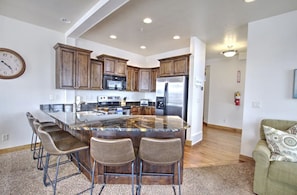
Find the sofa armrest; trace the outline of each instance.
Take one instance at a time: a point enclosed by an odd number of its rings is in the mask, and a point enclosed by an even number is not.
[[[260,166],[267,167],[268,167],[270,163],[271,152],[267,145],[266,141],[264,140],[260,140],[257,144],[253,152],[253,157],[257,164],[258,163],[262,165]]]
[[[254,188],[254,193],[259,194],[265,194],[266,188],[266,182],[269,168],[270,162],[271,151],[269,149],[265,140],[260,140],[257,144],[252,154],[255,161],[254,183],[253,190]]]

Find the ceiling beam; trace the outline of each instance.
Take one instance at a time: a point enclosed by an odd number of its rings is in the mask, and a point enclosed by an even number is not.
[[[115,1],[109,0],[99,0],[95,5],[78,20],[65,34],[65,37],[77,38],[81,36],[81,35],[100,22],[109,15],[128,2],[130,0],[119,0]]]

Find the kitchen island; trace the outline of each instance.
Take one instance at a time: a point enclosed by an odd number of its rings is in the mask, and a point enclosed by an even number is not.
[[[177,116],[166,116],[144,115],[103,115],[102,114],[90,111],[92,112],[80,112],[76,113],[68,112],[64,112],[46,113],[50,116],[55,119],[58,125],[82,141],[89,144],[91,137],[96,137],[109,139],[124,138],[131,138],[134,148],[136,156],[137,156],[139,146],[141,137],[166,138],[180,138],[182,141],[182,147],[184,147],[186,131],[188,127],[187,123]],[[143,184],[170,184],[172,180],[171,176],[166,177],[146,176],[143,179]],[[91,170],[92,161],[89,151],[80,152],[80,159],[82,163],[87,169]],[[171,171],[171,167],[169,166],[158,167],[150,165],[144,163],[144,170],[147,171],[167,173]],[[130,177],[121,177],[111,176],[107,178],[107,183],[122,184],[126,184],[130,183]],[[131,171],[130,165],[115,167],[107,167],[107,172],[111,172],[130,173]],[[95,183],[101,183],[103,178],[103,167],[99,165],[98,166],[95,173]],[[135,170],[136,176],[139,171],[139,160],[137,157],[135,165]],[[174,180],[177,185],[177,166],[175,165],[174,171],[176,176]],[[90,179],[90,172],[83,170],[84,174]],[[181,161],[181,170],[183,169],[183,161]],[[182,176],[183,171],[181,171],[181,176]]]

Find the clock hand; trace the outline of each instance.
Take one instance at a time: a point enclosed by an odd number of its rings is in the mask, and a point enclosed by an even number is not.
[[[12,70],[11,66],[7,64],[7,63],[2,60],[0,61],[5,65],[11,70]]]

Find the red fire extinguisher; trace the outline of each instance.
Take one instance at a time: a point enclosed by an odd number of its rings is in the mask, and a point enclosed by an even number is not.
[[[234,93],[234,102],[236,106],[240,106],[240,92],[238,91]]]

